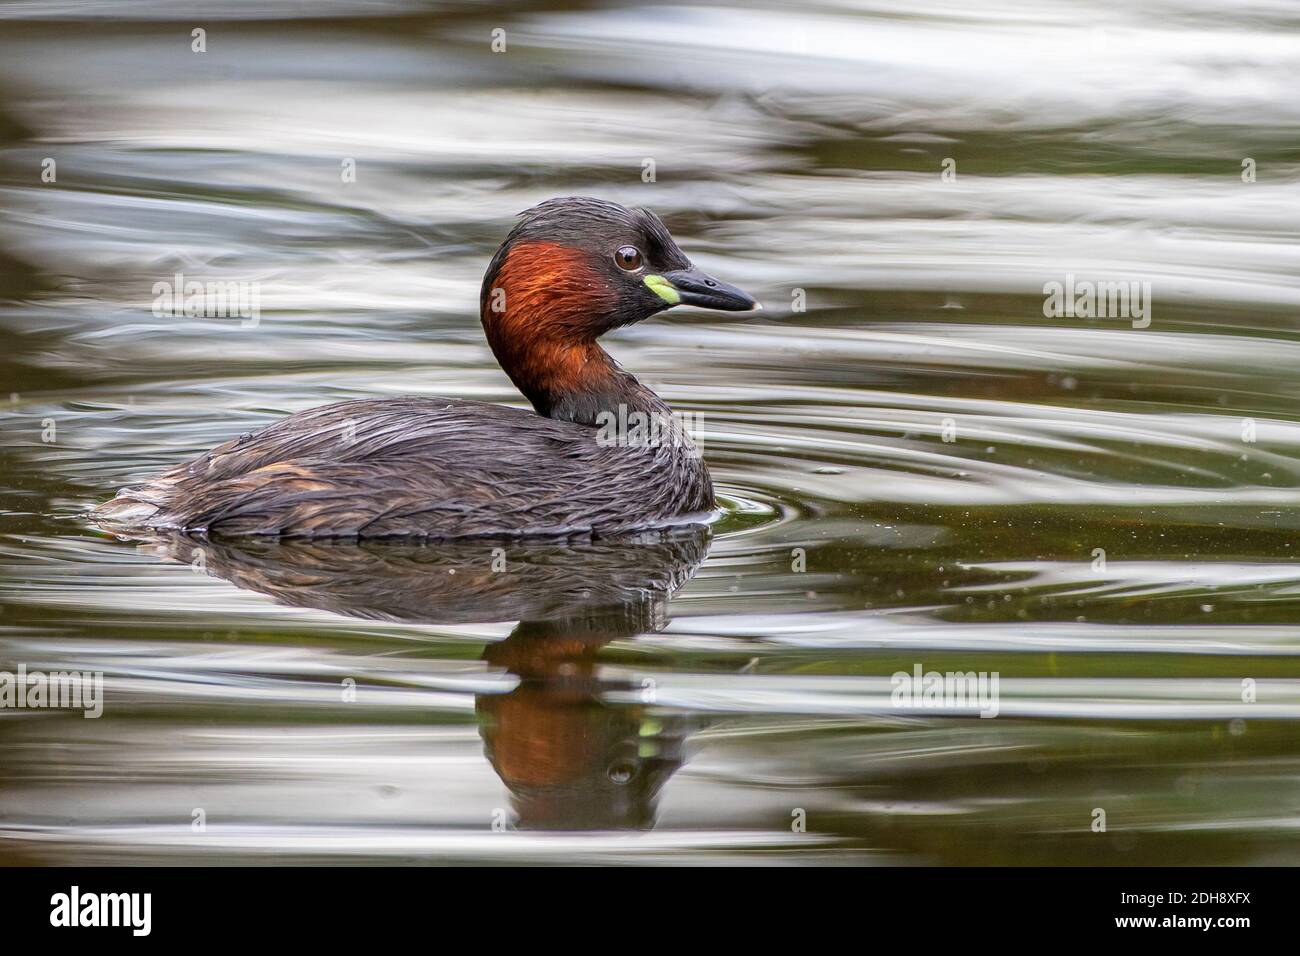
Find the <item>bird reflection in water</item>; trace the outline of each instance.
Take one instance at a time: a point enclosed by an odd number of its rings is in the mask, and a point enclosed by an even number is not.
[[[208,573],[287,605],[325,610],[356,618],[419,624],[519,622],[506,640],[487,646],[482,659],[519,679],[513,691],[476,695],[476,710],[488,760],[512,794],[517,827],[528,829],[613,829],[653,827],[658,792],[682,763],[688,718],[662,713],[641,699],[641,686],[602,677],[597,655],[608,642],[660,630],[666,623],[668,598],[690,579],[708,552],[709,529],[693,526],[612,540],[412,541],[247,538],[220,540],[178,534],[154,542],[168,558],[204,565]],[[612,702],[609,695],[622,691],[618,696],[633,703]]]

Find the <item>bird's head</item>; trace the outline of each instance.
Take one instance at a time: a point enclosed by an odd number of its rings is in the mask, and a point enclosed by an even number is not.
[[[486,336],[499,362],[541,414],[550,414],[563,403],[564,393],[599,387],[604,354],[594,341],[605,332],[640,321],[679,304],[726,311],[753,311],[761,308],[750,295],[695,268],[655,213],[593,198],[569,197],[546,201],[524,212],[489,264],[481,290],[480,313]]]

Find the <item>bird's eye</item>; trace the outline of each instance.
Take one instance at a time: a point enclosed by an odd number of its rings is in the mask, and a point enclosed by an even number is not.
[[[627,271],[634,271],[640,267],[642,263],[642,254],[636,247],[628,245],[619,248],[615,254],[615,260],[619,267]]]
[[[628,784],[636,775],[638,769],[636,763],[629,759],[624,759],[611,764],[607,771],[607,775],[612,782],[620,786]]]

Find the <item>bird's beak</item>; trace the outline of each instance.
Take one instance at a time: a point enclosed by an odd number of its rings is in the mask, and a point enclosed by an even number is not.
[[[684,304],[709,309],[728,311],[758,311],[762,307],[751,295],[736,287],[716,279],[693,267],[687,269],[646,276],[643,282],[670,305]]]

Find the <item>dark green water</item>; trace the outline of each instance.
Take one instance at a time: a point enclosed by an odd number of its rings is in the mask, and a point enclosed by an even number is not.
[[[0,708],[0,863],[334,862],[1300,863],[1300,100],[1300,17],[1284,4],[1249,3],[1228,14],[1181,0],[1143,11],[1089,2],[964,6],[871,3],[687,6],[223,3],[2,3],[0,16],[0,670],[102,672],[105,712]],[[117,541],[82,517],[118,487],[289,412],[340,399],[413,393],[519,403],[483,342],[475,311],[481,271],[517,212],[545,198],[581,192],[654,208],[701,267],[758,295],[766,311],[754,319],[678,311],[612,336],[607,347],[678,409],[702,415],[704,452],[727,505],[710,534],[583,545],[295,545]],[[917,667],[999,674],[998,716],[900,706],[890,676]],[[256,285],[260,320],[154,315],[154,287],[175,275]],[[1150,282],[1147,318],[1044,316],[1045,285],[1077,281]]]

